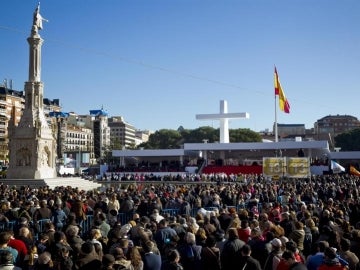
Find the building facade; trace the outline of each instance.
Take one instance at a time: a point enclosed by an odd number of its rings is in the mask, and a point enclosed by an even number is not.
[[[75,125],[71,125],[67,124],[66,131],[66,136],[64,144],[64,165],[69,167],[74,166],[77,168],[82,168],[90,166],[96,162],[94,154],[94,141],[92,129],[84,127],[80,127]],[[73,162],[73,164],[68,164],[69,162]]]
[[[93,136],[94,144],[94,156],[97,161],[102,161],[100,160],[104,158],[106,151],[110,144],[110,129],[108,125],[108,114],[102,109],[98,110],[90,110],[90,115],[92,123]],[[85,122],[88,123],[88,120]]]
[[[141,143],[145,143],[148,142],[150,135],[154,133],[153,132],[148,130],[136,130],[135,133],[135,145],[137,146],[141,144]]]
[[[329,115],[317,120],[314,124],[314,128],[315,136],[316,140],[329,140],[332,145],[334,137],[342,133],[350,131],[360,127],[360,121],[356,117],[348,115]]]
[[[25,106],[25,96],[23,91],[19,91],[8,89],[5,85],[0,87],[0,163],[3,165],[8,164],[9,146],[8,147],[9,142],[8,129],[9,121],[12,117],[16,126],[18,124],[21,118],[23,110]]]
[[[135,127],[125,121],[123,117],[119,116],[113,116],[115,117],[111,117],[108,119],[108,123],[110,130],[110,138],[111,142],[116,143],[118,142],[121,146],[121,147],[130,148],[134,147],[136,144],[136,137],[135,135],[136,131]]]
[[[59,99],[55,99],[51,100],[47,98],[44,98],[43,102],[44,106],[44,113],[46,117],[48,117],[50,116],[50,112],[60,112],[61,110],[60,101]]]
[[[277,124],[278,130],[278,135],[280,139],[291,139],[297,137],[304,137],[306,133],[305,125],[303,124]],[[274,128],[275,130],[275,126],[274,124]]]

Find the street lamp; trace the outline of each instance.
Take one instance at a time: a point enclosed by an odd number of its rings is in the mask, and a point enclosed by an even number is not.
[[[78,173],[80,176],[81,172],[81,147],[79,146],[77,146],[78,152],[78,158],[79,156],[78,161]]]
[[[65,120],[69,117],[69,113],[57,111],[53,111],[49,112],[49,117],[51,117],[55,119],[55,121],[51,123],[54,128],[53,132],[55,132],[54,135],[56,139],[56,151],[57,161],[58,165],[63,165],[64,159],[63,155],[64,153],[64,149],[65,147],[63,143],[65,138],[64,131],[65,133],[64,122],[67,123],[63,120]]]

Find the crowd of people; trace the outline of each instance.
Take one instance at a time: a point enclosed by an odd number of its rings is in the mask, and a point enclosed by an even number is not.
[[[259,175],[242,175],[239,182],[226,182],[218,181],[211,184],[194,183],[190,184],[160,183],[155,184],[139,183],[123,183],[118,186],[86,192],[73,187],[41,188],[22,187],[18,188],[0,185],[0,229],[0,269],[48,270],[109,269],[148,270],[223,270],[238,269],[242,270],[325,269],[359,269],[360,243],[360,178],[348,175],[315,176],[308,179],[284,179],[272,182]],[[93,217],[90,229],[85,229],[89,216]],[[118,219],[121,214],[129,217],[125,222]],[[37,224],[44,219],[48,220],[42,228]],[[172,212],[165,209],[177,210]]]

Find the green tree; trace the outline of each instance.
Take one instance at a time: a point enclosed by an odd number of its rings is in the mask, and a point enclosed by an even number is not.
[[[122,149],[122,145],[120,139],[118,138],[113,138],[110,140],[110,144],[109,149],[112,150],[120,150]]]
[[[177,130],[165,129],[161,129],[150,135],[148,142],[142,144],[138,147],[143,147],[146,149],[176,149],[181,147],[182,138],[180,132],[176,131]]]
[[[261,142],[262,140],[262,138],[260,134],[249,129],[244,129],[238,128],[240,129],[233,129],[229,130],[230,143],[231,142]]]
[[[219,129],[215,129],[211,127],[207,126],[203,126],[205,127],[200,127],[196,129],[190,130],[185,130],[180,134],[184,137],[183,138],[184,143],[201,143],[205,140],[206,140],[210,143],[214,142],[219,141]]]
[[[122,149],[122,145],[119,138],[112,138],[109,145],[105,147],[103,156],[102,161],[102,162],[106,162],[107,164],[111,164],[115,162],[115,161],[112,155],[112,150],[120,150]]]
[[[359,151],[360,149],[360,128],[352,130],[351,131],[340,134],[335,137],[335,143],[336,147],[341,147],[341,150],[344,151]]]
[[[153,149],[170,149],[181,148],[184,143],[203,143],[205,139],[210,143],[219,142],[219,129],[215,129],[208,126],[203,126],[193,130],[185,129],[182,127],[177,130],[163,129],[157,131],[149,137],[149,141],[138,146],[138,148]],[[229,130],[230,142],[261,142],[261,136],[257,133],[248,129],[235,129],[235,130]]]

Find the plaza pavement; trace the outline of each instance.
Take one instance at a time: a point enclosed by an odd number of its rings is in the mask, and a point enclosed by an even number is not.
[[[53,189],[58,186],[66,186],[64,187],[70,186],[74,188],[78,188],[86,191],[96,189],[102,186],[100,183],[98,183],[78,177],[57,177],[59,178],[43,179],[0,179],[0,183],[13,187],[14,186],[19,187],[24,186],[28,186],[32,188],[38,188],[44,186],[49,186],[49,188]]]

